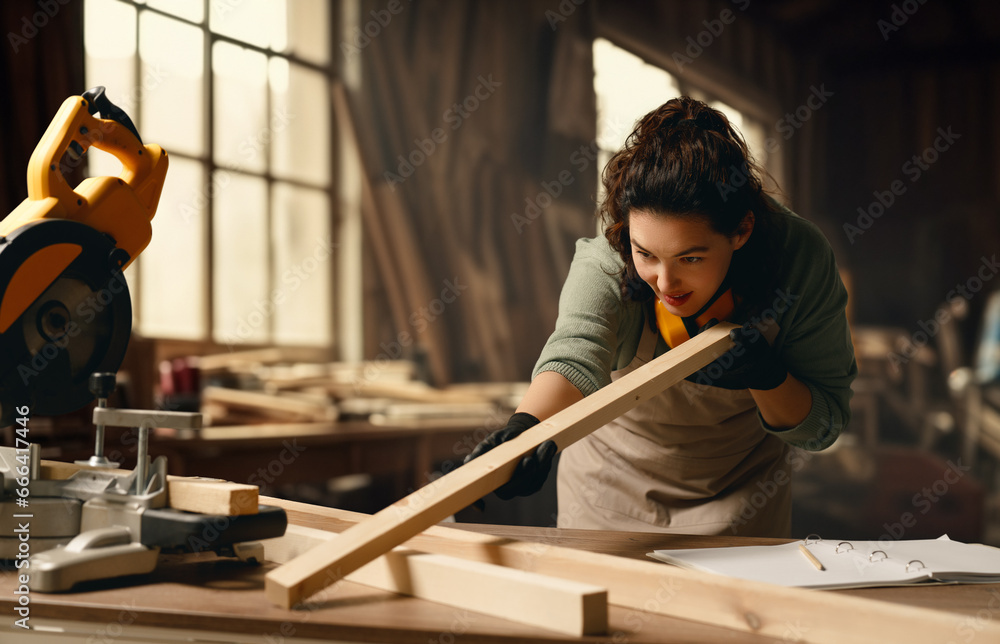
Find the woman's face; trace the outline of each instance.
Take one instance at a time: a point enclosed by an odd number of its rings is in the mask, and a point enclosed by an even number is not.
[[[744,245],[752,232],[753,217],[749,215],[735,236],[728,237],[714,231],[704,219],[655,214],[644,211],[632,211],[629,215],[629,228],[633,259],[637,273],[650,287],[669,312],[680,317],[688,317],[698,312],[717,291],[728,271],[733,253]]]

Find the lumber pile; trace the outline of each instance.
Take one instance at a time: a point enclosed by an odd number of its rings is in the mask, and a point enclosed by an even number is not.
[[[202,412],[210,425],[240,425],[281,422],[330,422],[339,419],[366,420],[379,425],[421,428],[497,424],[510,415],[527,389],[528,383],[466,383],[434,388],[419,378],[418,364],[405,360],[370,361],[353,363],[292,361],[280,348],[204,357],[200,365],[204,380],[209,383],[202,391]]]

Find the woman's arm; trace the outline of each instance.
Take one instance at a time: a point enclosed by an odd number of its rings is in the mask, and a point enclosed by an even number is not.
[[[789,373],[784,382],[776,388],[768,390],[750,390],[763,420],[774,430],[790,429],[799,425],[808,417],[812,407],[812,395],[808,387]]]
[[[535,376],[516,411],[530,414],[540,420],[544,420],[578,401],[583,399],[583,395],[577,387],[559,373],[552,371],[543,371]]]

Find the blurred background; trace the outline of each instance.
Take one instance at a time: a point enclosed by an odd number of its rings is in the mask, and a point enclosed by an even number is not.
[[[172,471],[253,482],[269,493],[372,512],[455,467],[475,442],[505,423],[555,322],[557,299],[577,238],[595,235],[600,170],[643,113],[682,93],[704,100],[726,113],[748,141],[777,198],[820,227],[831,242],[850,293],[850,316],[861,373],[855,385],[854,420],[834,449],[806,457],[796,483],[795,537],[815,532],[847,538],[951,537],[1000,544],[1000,396],[995,389],[1000,368],[1000,157],[1000,10],[989,0],[687,0],[343,0],[16,0],[0,6],[6,42],[0,55],[1,112],[8,127],[0,160],[0,196],[7,213],[26,197],[24,173],[31,152],[63,99],[99,84],[132,117],[145,142],[161,144],[172,156],[149,247],[126,273],[134,307],[133,339],[119,378],[118,405],[203,410],[213,425],[195,436],[161,431],[151,449],[169,456]],[[555,508],[551,488],[533,498],[459,513],[459,520],[552,525]],[[86,411],[74,417],[38,420],[49,458],[75,458],[89,449]],[[79,177],[119,173],[117,160],[93,150]],[[110,441],[126,463],[136,441],[126,432]]]

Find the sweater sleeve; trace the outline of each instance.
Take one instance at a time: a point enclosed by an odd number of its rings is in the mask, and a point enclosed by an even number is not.
[[[621,337],[622,333],[634,325],[637,312],[641,316],[637,306],[623,303],[618,282],[618,272],[621,268],[621,262],[602,237],[591,239],[582,239],[577,242],[575,255],[560,295],[557,322],[536,363],[533,376],[545,371],[554,371],[564,376],[586,396],[609,384],[611,371],[619,366],[623,345],[637,344],[637,339]]]
[[[812,395],[812,407],[806,419],[796,427],[780,430],[773,429],[760,419],[765,430],[773,433],[792,445],[812,451],[824,449],[832,444],[850,420],[851,384],[858,372],[846,316],[847,294],[830,245],[814,225],[790,214],[788,223],[795,243],[788,244],[790,264],[786,289],[777,291],[774,309],[787,308],[778,318],[781,327],[774,344],[790,373],[807,385]]]

